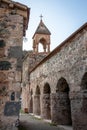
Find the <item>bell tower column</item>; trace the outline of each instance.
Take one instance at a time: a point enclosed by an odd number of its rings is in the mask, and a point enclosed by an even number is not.
[[[48,44],[48,52],[50,52],[50,44]]]

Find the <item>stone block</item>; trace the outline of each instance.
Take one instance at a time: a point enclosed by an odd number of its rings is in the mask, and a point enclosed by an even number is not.
[[[6,102],[4,110],[4,115],[7,116],[18,116],[20,111],[21,106],[20,102]]]

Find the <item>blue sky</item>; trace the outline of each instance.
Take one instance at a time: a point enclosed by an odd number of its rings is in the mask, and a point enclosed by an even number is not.
[[[13,1],[19,2],[26,5],[30,8],[31,8],[30,13],[30,17],[28,29],[26,34],[26,38],[29,40],[26,42],[24,42],[23,49],[26,50],[31,50],[32,48],[32,37],[40,21],[40,17],[39,17],[42,13],[43,17],[43,21],[46,26],[47,26],[51,33],[51,50],[52,50],[56,47],[63,41],[68,37],[81,26],[86,22],[87,22],[87,0],[15,0]]]

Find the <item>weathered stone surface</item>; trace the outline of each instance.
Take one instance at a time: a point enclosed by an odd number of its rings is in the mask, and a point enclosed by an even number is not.
[[[16,47],[11,47],[9,50],[9,52],[8,57],[11,58],[16,58],[17,60],[17,64],[16,68],[17,70],[21,70],[22,68],[22,55],[23,51],[22,53],[22,47],[20,46],[14,46]]]
[[[21,58],[22,56],[22,47],[20,46],[13,46],[15,47],[10,47],[8,55],[9,58],[13,57],[11,58]]]

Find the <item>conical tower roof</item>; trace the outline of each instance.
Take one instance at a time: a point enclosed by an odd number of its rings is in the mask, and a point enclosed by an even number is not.
[[[42,19],[41,19],[39,24],[33,36],[34,38],[35,34],[42,34],[51,35],[50,31],[48,29],[43,22]]]

